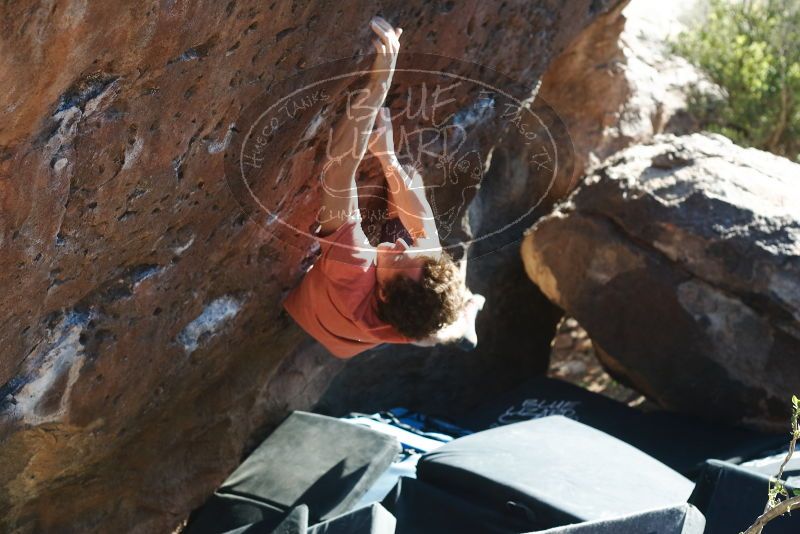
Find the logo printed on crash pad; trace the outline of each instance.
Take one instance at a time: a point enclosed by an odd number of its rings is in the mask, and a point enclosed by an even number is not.
[[[492,426],[492,428],[518,422],[550,416],[559,415],[567,417],[576,421],[580,420],[577,413],[577,409],[581,401],[554,400],[552,401],[537,399],[525,399],[519,407],[513,406],[508,408],[497,420]]]

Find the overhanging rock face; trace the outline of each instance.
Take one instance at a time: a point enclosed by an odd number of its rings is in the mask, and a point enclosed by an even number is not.
[[[598,346],[602,362],[613,372],[668,407],[726,421],[776,429],[785,428],[790,396],[800,390],[800,190],[800,165],[764,152],[738,147],[722,136],[696,134],[682,137],[660,136],[651,144],[632,147],[609,158],[593,172],[560,209],[535,224],[523,242],[522,253],[529,276],[551,300],[577,318]]]
[[[461,65],[463,75],[477,74],[479,63],[512,76],[530,95],[550,63],[591,22],[621,3],[609,0],[478,2],[390,1],[379,6],[367,1],[319,4],[233,0],[229,2],[64,2],[47,7],[27,0],[2,5],[4,62],[0,70],[2,125],[0,129],[0,339],[3,349],[0,359],[0,530],[30,532],[165,532],[180,522],[237,464],[243,451],[292,408],[308,408],[342,363],[321,352],[281,311],[280,301],[314,258],[315,248],[291,246],[242,213],[225,180],[224,157],[236,136],[241,112],[266,90],[303,69],[370,51],[368,20],[376,11],[403,27],[405,52],[434,54],[475,63],[476,73]],[[303,220],[319,197],[313,155],[343,102],[337,98],[305,139],[275,161],[291,163],[282,179],[262,192],[289,220]],[[503,131],[486,127],[476,142],[484,156],[500,141]],[[462,94],[453,104],[468,111],[475,101]],[[451,374],[451,387],[470,392],[480,384],[465,387]]]

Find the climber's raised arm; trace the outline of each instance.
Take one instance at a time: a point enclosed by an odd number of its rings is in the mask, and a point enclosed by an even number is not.
[[[417,247],[428,249],[440,247],[433,211],[426,197],[424,184],[421,176],[412,165],[402,165],[394,153],[393,133],[389,108],[382,108],[376,120],[375,129],[370,140],[369,148],[372,154],[380,160],[387,182],[389,210],[396,212],[403,225],[414,240]]]
[[[376,51],[376,56],[370,71],[367,84],[364,88],[354,92],[348,100],[346,114],[334,128],[329,139],[327,159],[321,175],[322,187],[322,206],[317,216],[321,226],[320,235],[330,234],[338,228],[349,218],[357,214],[358,206],[358,194],[355,179],[356,170],[364,156],[377,113],[385,98],[391,83],[399,50],[399,39],[402,29],[395,29],[381,17],[374,17],[369,24],[377,36],[373,43]]]

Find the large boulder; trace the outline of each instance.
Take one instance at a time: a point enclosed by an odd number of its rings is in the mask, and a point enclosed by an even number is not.
[[[517,83],[492,75],[496,88],[530,101],[550,63],[591,23],[625,2],[615,0],[479,2],[366,1],[317,4],[236,0],[225,2],[6,2],[0,10],[3,17],[0,109],[5,110],[0,136],[0,341],[4,347],[0,360],[0,530],[28,532],[163,532],[174,526],[235,468],[242,455],[291,409],[311,407],[343,365],[310,340],[281,310],[281,300],[318,253],[312,242],[292,245],[276,237],[274,218],[247,217],[225,170],[225,157],[242,131],[242,111],[286,78],[338,58],[354,58],[347,69],[366,66],[360,54],[369,50],[368,20],[376,11],[402,26],[406,52],[437,54],[438,67],[471,79],[487,76],[485,66],[515,77]],[[342,79],[332,97],[294,141],[269,161],[270,179],[260,182],[259,197],[300,228],[311,220],[320,193],[314,161],[326,131],[344,108],[344,91],[358,82]],[[525,353],[451,356],[438,380],[413,392],[420,398],[445,386],[459,392],[462,402],[474,401],[498,368],[503,376],[522,378],[514,369]],[[470,139],[483,166],[512,126],[496,118],[488,122],[475,95],[461,92],[449,103],[461,125],[477,134]],[[477,187],[466,197],[449,188],[436,205],[458,235]],[[507,326],[506,316],[514,310],[500,299],[487,305],[491,319]],[[504,215],[515,215],[501,203],[486,204]],[[518,265],[507,283],[516,285],[523,276]],[[505,176],[494,172],[495,188],[502,191]],[[544,346],[549,320],[534,347]],[[504,269],[487,269],[487,275],[503,276]],[[435,358],[436,350],[415,357]],[[531,202],[518,198],[526,212]]]
[[[587,330],[599,349],[601,361],[615,374],[669,408],[736,423],[775,429],[785,429],[790,394],[800,391],[800,190],[800,165],[762,151],[740,148],[722,136],[696,134],[682,137],[658,136],[651,144],[635,146],[614,155],[593,171],[561,207],[532,226],[523,243],[522,254],[528,275],[552,301],[573,315]]]

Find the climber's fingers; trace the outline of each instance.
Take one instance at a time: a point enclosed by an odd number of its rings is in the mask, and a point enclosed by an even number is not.
[[[394,34],[394,37],[399,38],[403,32],[402,28],[393,28],[390,23],[389,23],[384,19],[380,17],[375,17],[376,21],[389,35]]]
[[[380,40],[386,47],[387,51],[391,51],[396,48],[395,47],[395,43],[392,42],[391,37],[390,37],[385,33],[381,31],[382,32],[376,32],[379,36]]]
[[[397,33],[395,31],[388,22],[379,17],[374,17],[370,23],[371,27],[386,47],[387,51],[395,53],[400,50],[400,46]]]
[[[389,51],[386,45],[381,42],[380,39],[374,39],[376,40],[372,41],[372,45],[375,47],[375,51],[377,52],[379,56],[385,56],[388,51]]]
[[[387,52],[390,45],[388,38],[385,34],[382,29],[376,29],[376,27],[372,27],[378,37],[377,42],[380,46],[384,47]],[[380,47],[376,47],[379,51],[380,54]]]
[[[389,39],[388,32],[385,26],[382,25],[377,18],[373,18],[370,22],[370,26],[375,34],[381,39],[381,41],[388,44]]]
[[[372,21],[376,25],[380,27],[384,32],[388,33],[393,30],[391,25],[386,20],[379,16],[374,16]]]

